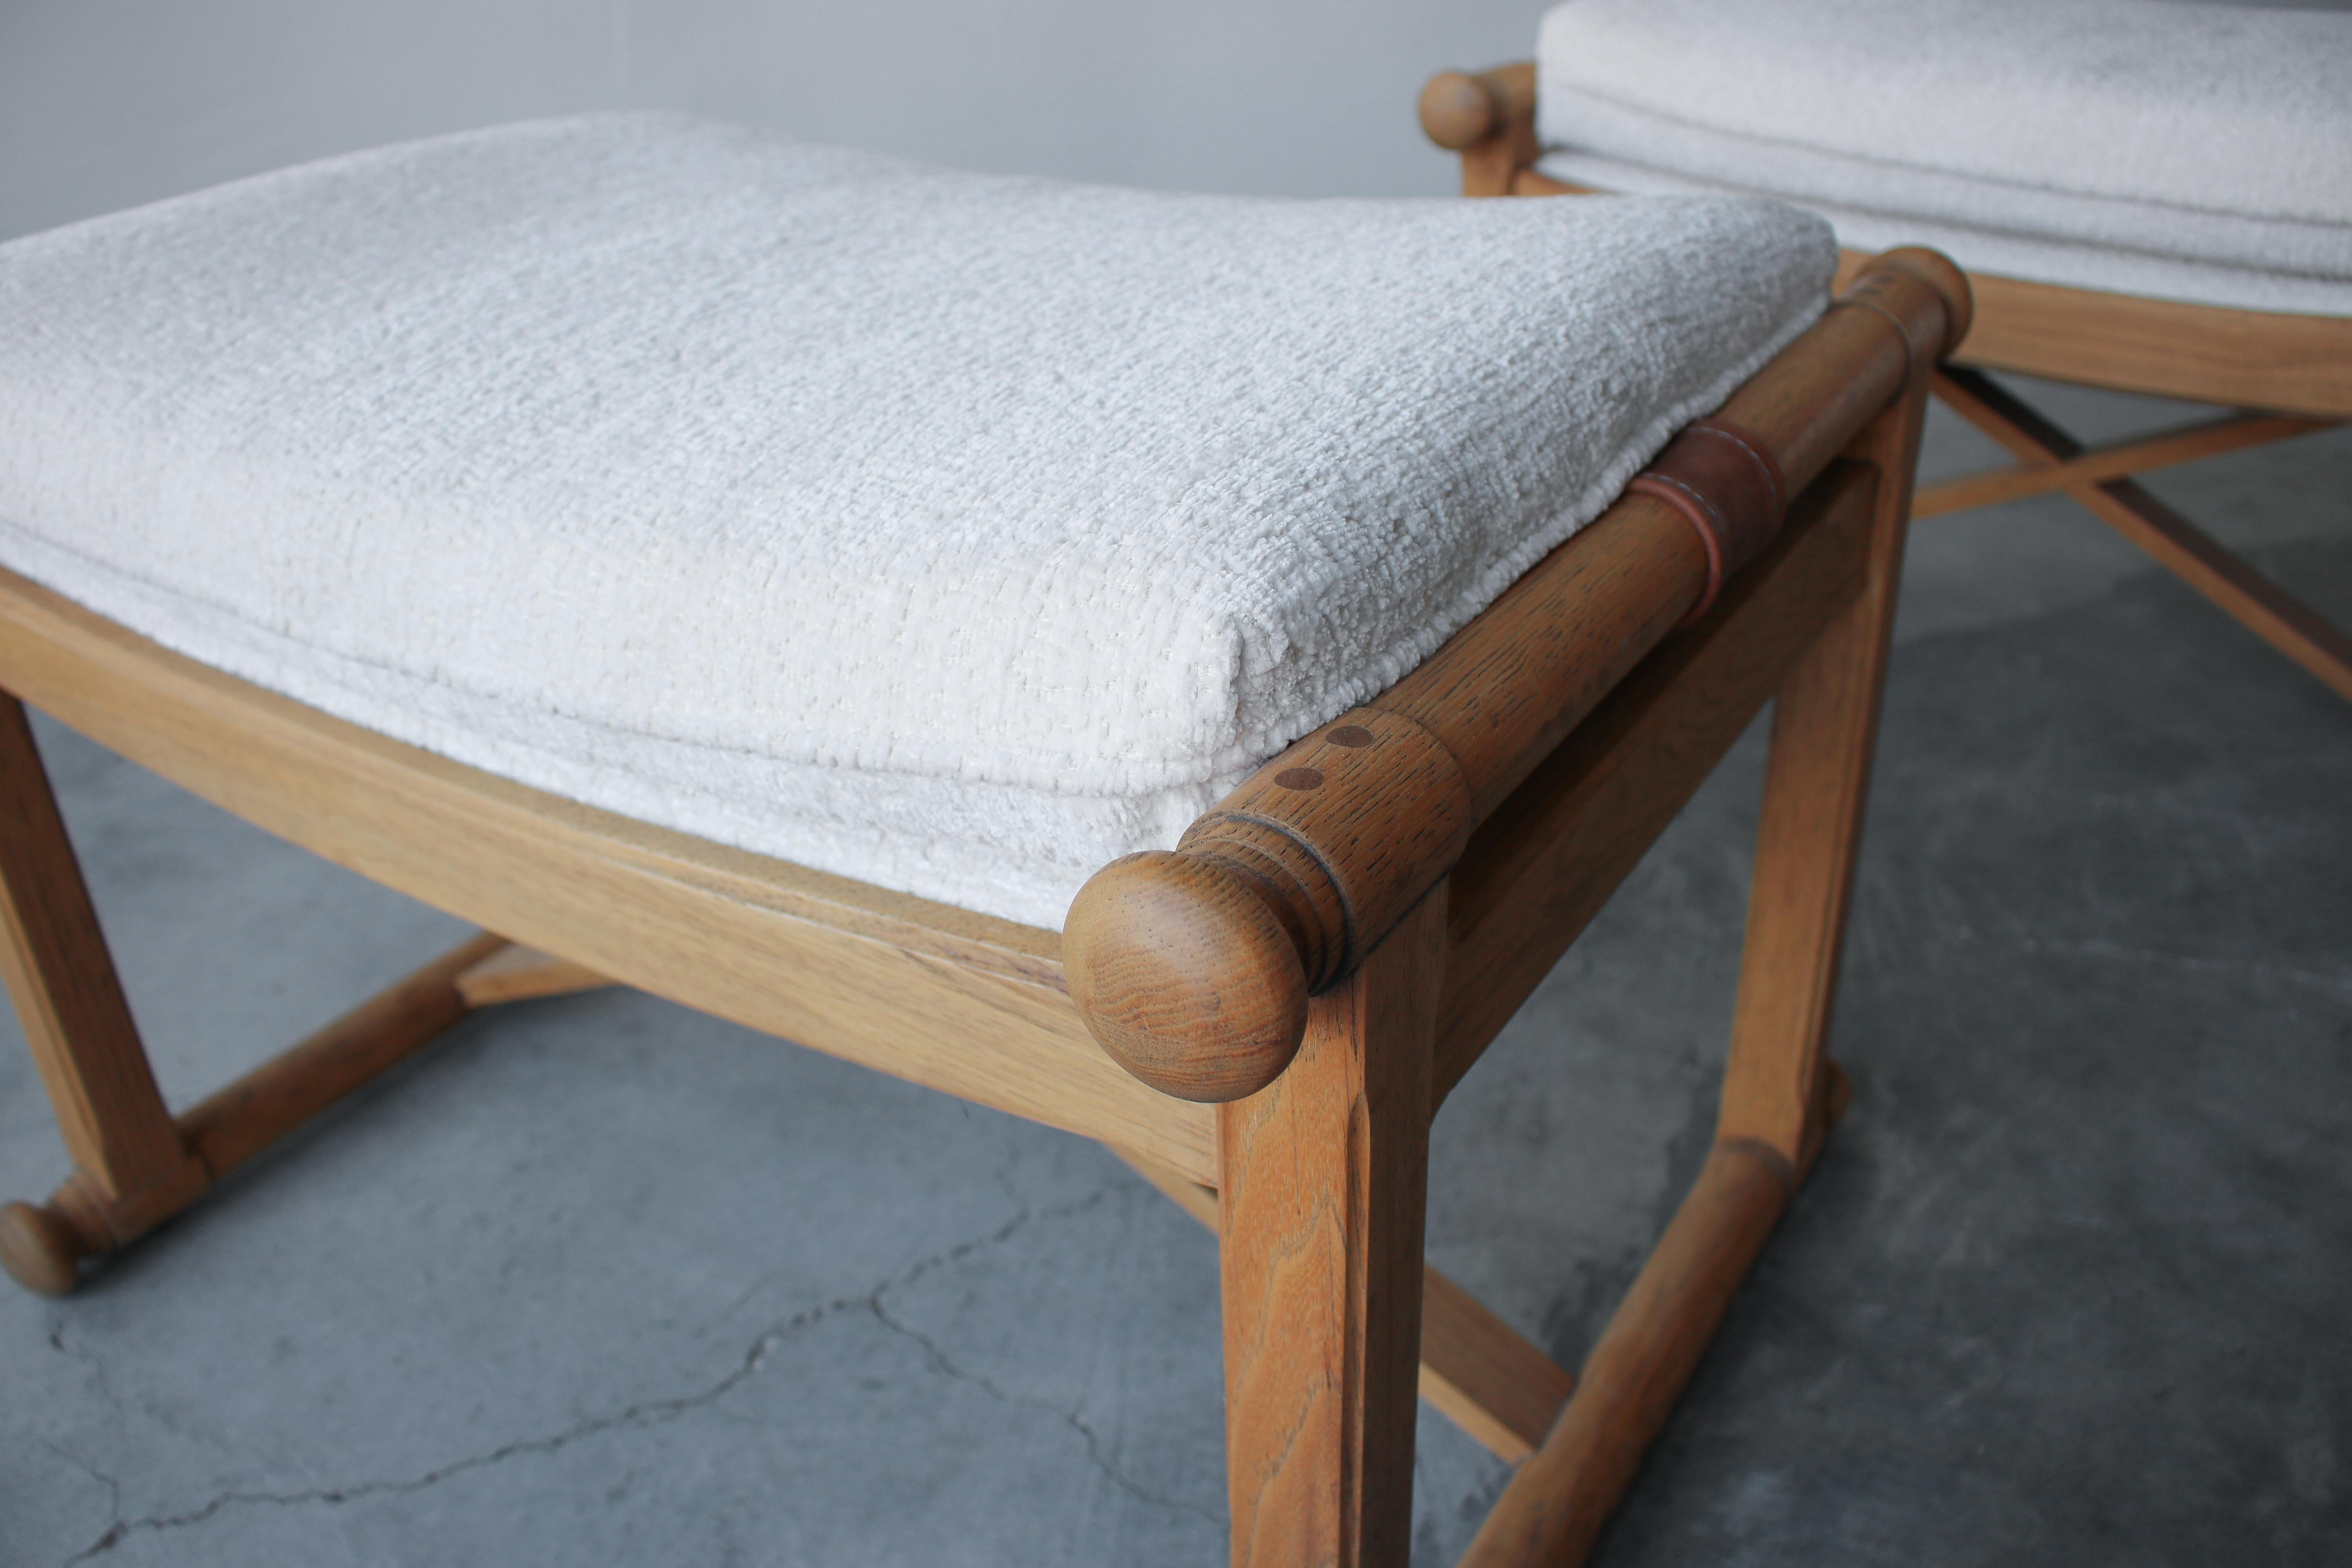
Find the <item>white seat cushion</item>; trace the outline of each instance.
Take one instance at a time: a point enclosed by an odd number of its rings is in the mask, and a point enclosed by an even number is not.
[[[1570,0],[1545,16],[1539,43],[1538,122],[1543,172],[1573,183],[1629,191],[1751,190],[1801,203],[1832,219],[1847,247],[1870,251],[1906,243],[1936,245],[1969,269],[2098,289],[2300,314],[2352,314],[2352,13],[2123,0]]]
[[[1822,310],[1834,252],[1819,219],[1755,198],[1528,203],[1273,201],[1163,195],[959,174],[665,115],[532,123],[381,150],[246,181],[0,246],[0,562],[185,654],[395,737],[578,800],[792,860],[1052,927],[1086,876],[1120,853],[1164,845],[1265,755],[1393,680],[1612,498],[1677,426],[1711,407]]]

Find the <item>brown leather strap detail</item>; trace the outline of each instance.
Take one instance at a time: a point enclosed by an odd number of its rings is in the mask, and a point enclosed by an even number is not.
[[[1688,626],[1711,608],[1725,581],[1760,553],[1778,534],[1786,508],[1785,480],[1769,447],[1755,436],[1728,422],[1709,418],[1692,423],[1675,437],[1654,461],[1628,485],[1627,492],[1650,495],[1678,510],[1696,528],[1708,558],[1708,580],[1698,602],[1680,624]]]

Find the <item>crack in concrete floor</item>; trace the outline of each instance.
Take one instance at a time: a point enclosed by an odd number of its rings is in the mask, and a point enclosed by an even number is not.
[[[1070,1217],[1100,1205],[1111,1189],[1105,1184],[1080,1199],[1036,1211],[1023,1202],[1016,1215],[991,1232],[929,1254],[862,1294],[835,1298],[776,1321],[762,1330],[730,1373],[696,1393],[641,1400],[610,1415],[593,1416],[550,1436],[518,1439],[405,1479],[366,1481],[291,1492],[224,1491],[192,1510],[125,1520],[121,1517],[121,1481],[68,1451],[48,1445],[51,1450],[108,1488],[114,1517],[101,1535],[59,1565],[68,1568],[103,1557],[135,1535],[195,1528],[236,1506],[294,1507],[320,1503],[334,1507],[367,1496],[419,1492],[457,1475],[494,1466],[521,1455],[549,1454],[604,1432],[670,1419],[714,1404],[760,1373],[772,1353],[804,1332],[840,1313],[863,1309],[880,1325],[916,1342],[946,1375],[979,1387],[1003,1403],[1057,1415],[1083,1437],[1090,1462],[1108,1479],[1144,1502],[1215,1519],[1190,1504],[1154,1494],[1120,1471],[1102,1453],[1099,1436],[1076,1412],[1009,1392],[991,1380],[959,1366],[932,1338],[894,1316],[881,1301],[887,1293],[991,1247],[1001,1245],[1033,1224]],[[59,1324],[48,1335],[51,1347],[86,1368],[106,1403],[128,1414],[133,1410],[109,1386],[99,1361],[67,1345]]]
[[[2140,1529],[2128,1554],[2152,1561],[2225,1558],[2252,1522],[2257,1539],[2267,1539],[2283,1559],[2300,1542],[2330,1563],[2329,1532],[2341,1489],[2337,1456],[2352,1451],[2340,1426],[2321,1419],[2349,1407],[2341,1401],[2341,1360],[2323,1335],[2296,1341],[2304,1323],[2323,1321],[2326,1298],[2315,1260],[2350,1255],[2330,1241],[2341,1237],[2339,1173],[2324,1160],[2297,1167],[2309,1173],[2300,1205],[2271,1215],[2273,1236],[2255,1284],[2232,1283],[2244,1271],[2210,1268],[2189,1282],[2150,1282],[2140,1260],[2086,1254],[2071,1241],[2074,1216],[2049,1215],[2046,1200],[2030,1187],[2010,1211],[2031,1219],[1996,1239],[2030,1267],[2035,1259],[2060,1259],[2030,1292],[2003,1293],[1990,1284],[2005,1266],[1983,1253],[1989,1219],[2000,1218],[1968,1194],[2007,1190],[2021,1174],[2077,1155],[2085,1138],[2107,1124],[2095,1112],[2118,1098],[2113,1087],[2151,1068],[2142,1056],[2152,1037],[2163,1053],[2158,1062],[2208,1062],[2216,1031],[2243,1028],[2244,1045],[2270,1055],[2248,1058],[2327,1067],[2325,1039],[2313,1049],[2311,1030],[2336,1028],[2352,978],[2328,953],[2330,930],[2340,928],[2339,881],[2299,867],[2316,852],[2284,847],[2251,829],[2266,819],[2234,797],[2215,799],[2217,822],[2169,804],[2162,824],[2114,826],[2128,799],[2116,795],[2113,769],[2093,772],[2104,796],[2079,813],[2084,828],[2113,835],[2084,853],[2083,862],[2105,879],[2060,886],[2026,844],[1999,832],[1967,842],[1942,825],[1956,821],[1969,830],[2059,810],[2082,759],[2066,751],[2048,766],[2021,742],[1993,747],[2002,764],[1970,773],[1975,758],[2000,733],[1954,721],[1979,710],[1954,695],[1962,679],[1998,692],[2007,711],[2000,723],[2029,736],[2073,724],[2105,725],[2126,739],[2140,732],[2111,718],[2115,704],[2085,706],[2080,692],[2063,702],[2042,695],[2044,668],[2091,670],[2108,668],[2076,654],[2098,638],[2141,634],[2153,623],[2133,602],[2082,631],[2054,620],[2033,635],[2055,639],[2056,651],[2044,662],[1984,656],[1984,647],[1958,637],[1917,657],[1890,700],[1890,722],[1928,749],[1927,762],[1873,808],[1880,816],[1908,799],[1913,814],[1889,837],[1883,819],[1877,858],[1865,866],[1864,894],[1882,900],[1889,917],[1882,931],[1856,921],[1855,968],[1896,986],[1893,1002],[1852,996],[1842,1005],[1868,1084],[1874,1072],[1912,1098],[1879,1105],[1878,1131],[1845,1146],[1866,1157],[1845,1170],[1843,1194],[1812,1184],[1813,1202],[1831,1202],[1827,1215],[1872,1215],[1871,1240],[1833,1251],[1821,1214],[1775,1240],[1775,1264],[1749,1285],[1749,1297],[1731,1329],[1735,1359],[1718,1363],[1647,1464],[1646,1494],[1637,1489],[1612,1538],[1616,1560],[1720,1561],[1728,1554],[1759,1562],[1838,1561],[1857,1552],[1933,1557],[1932,1536],[2038,1562],[2101,1557],[2132,1517],[2098,1495],[2106,1486],[2139,1487],[2153,1468],[2211,1448],[2162,1435],[2179,1427],[2233,1433],[2240,1448],[2279,1447],[2269,1471],[2246,1460],[2244,1470],[2172,1507],[2169,1525]],[[81,1441],[97,1464],[58,1452],[37,1429],[22,1447],[53,1455],[75,1495],[69,1532],[47,1536],[39,1561],[60,1561],[110,1519],[105,1537],[74,1555],[105,1562],[158,1547],[139,1538],[187,1517],[159,1552],[195,1560],[241,1527],[268,1528],[277,1516],[235,1514],[240,1493],[213,1494],[225,1479],[244,1479],[252,1500],[289,1505],[415,1489],[499,1460],[583,1440],[595,1423],[566,1426],[575,1409],[530,1419],[508,1416],[469,1442],[421,1449],[409,1464],[352,1465],[391,1478],[312,1492],[270,1493],[266,1483],[280,1471],[216,1473],[170,1495],[201,1520],[166,1507],[148,1492],[139,1446]],[[1082,1438],[1099,1422],[1114,1458],[1135,1462],[1134,1452],[1118,1452],[1130,1428],[1115,1427],[1105,1415],[1114,1395],[1097,1386],[1079,1388],[1072,1408],[1056,1409],[1039,1392],[1077,1386],[1032,1378],[991,1340],[983,1355],[972,1349],[985,1325],[950,1294],[964,1283],[960,1275],[937,1276],[919,1293],[907,1287],[928,1270],[940,1268],[956,1248],[935,1251],[929,1239],[905,1248],[931,1255],[863,1297],[797,1297],[919,1382],[899,1391],[916,1397],[963,1398],[940,1379],[970,1382],[1003,1406],[1024,1405],[1051,1414],[1051,1421],[1017,1420],[1024,1441],[1055,1452],[1055,1463],[1092,1494],[1156,1525],[1177,1523],[1180,1515],[1129,1507],[1119,1491],[1072,1468],[1079,1446],[1061,1432],[1066,1425]],[[1677,859],[1662,867],[1646,904],[1569,959],[1566,983],[1580,994],[1601,952],[1639,963],[1671,944],[1729,952],[1735,917],[1717,883],[1743,865],[1752,812],[1702,805]],[[684,1410],[743,1387],[750,1373],[728,1358],[747,1343],[746,1361],[782,1355],[789,1377],[821,1353],[812,1337],[786,1350],[793,1334],[810,1334],[788,1317],[761,1325],[775,1310],[776,1281],[790,1277],[766,1272],[716,1316],[697,1310],[707,1362],[674,1382],[688,1391],[673,1401],[650,1400],[601,1419],[606,1428],[677,1418],[663,1414],[666,1402]],[[2154,1310],[2115,1313],[2115,1301],[2178,1295],[2181,1331],[2205,1331],[2227,1319],[2263,1325],[2277,1340],[2267,1366],[2271,1383],[2256,1386],[2238,1373],[2200,1381]],[[2152,858],[2191,852],[2208,868],[2242,859],[2259,875],[2290,873],[2287,892],[2298,900],[2275,925],[2252,921],[2234,877],[2190,890],[2209,903],[2197,924],[2136,914],[2178,892],[2172,882],[2145,868]],[[1982,1052],[2034,1075],[2033,1052],[2080,1051],[2086,1078],[2108,1035],[2136,1034],[2113,1074],[2084,1097],[2086,1113],[2079,1130],[2063,1114],[2076,1089],[2038,1074],[1995,1102],[1942,1091],[1978,1081],[1940,1066],[1945,1059],[1981,1064]],[[2025,1432],[2018,1438],[2022,1459],[1987,1457],[1982,1444],[1913,1436],[1937,1409],[1950,1412],[1970,1399],[2014,1426],[2018,1416],[2042,1424],[2035,1431],[2095,1421],[2104,1458],[2084,1458],[2084,1445]],[[2215,735],[2262,741],[2284,723],[2305,723],[2309,745],[2322,761],[2337,755],[2335,709],[2321,731],[2282,698],[2264,706],[2230,693],[2215,710]],[[111,1410],[142,1425],[169,1421],[172,1405],[142,1410],[140,1363],[109,1347],[104,1360],[127,1397],[115,1402],[97,1369],[56,1369],[61,1391],[79,1383],[75,1401]],[[2292,805],[2314,788],[2310,763],[2281,763],[2271,751],[2254,748],[2245,775],[2268,792],[2247,798]],[[2117,1221],[2145,1228],[2149,1247],[2175,1249],[2185,1240],[2206,1249],[2164,1253],[2197,1260],[2237,1246],[2227,1216],[2186,1231],[2150,1229],[2137,1208]],[[2086,1339],[2036,1350],[2029,1331],[2048,1320],[2053,1297],[2077,1313],[2104,1310],[2119,1321]],[[2087,1032],[2087,1038],[2035,1025],[2035,1010],[2044,998],[2073,1018],[2084,994],[2114,998],[2117,1021]],[[989,1244],[988,1227],[1009,1215],[1015,1225],[1034,1224],[1021,1206],[1022,1182],[1005,1180],[1019,1156],[996,1173],[1007,1198],[959,1227],[968,1252]],[[2014,1020],[2023,1044],[1986,1042],[1956,1028],[1939,1036],[1939,999],[1967,997],[1971,1026],[1987,1017]],[[1875,1294],[1833,1321],[1798,1287],[1835,1274],[1842,1291],[1861,1264]],[[1988,1346],[2041,1377],[2035,1403],[1985,1393]],[[2322,1403],[2311,1428],[2275,1441],[2286,1399],[2276,1388],[2308,1387]],[[1771,1422],[1743,1415],[1740,1398],[1801,1375],[1811,1398],[1780,1403]],[[1644,1116],[1681,1110],[1685,1079],[1654,1073],[1641,1092]],[[2309,1110],[2313,1094],[2336,1091],[2337,1077],[2317,1078],[2290,1097],[2250,1091],[2247,1105]],[[1561,1313],[1584,1275],[1555,1287],[1550,1265],[1506,1279],[1541,1278],[1541,1310]],[[923,1344],[925,1359],[860,1327],[839,1324],[844,1307],[864,1306],[881,1327]],[[2165,688],[2211,705],[2208,690],[2162,661],[2163,644],[2146,644]],[[1955,1335],[1944,1317],[1948,1300],[2002,1330]],[[1606,1032],[1622,1020],[1604,1001],[1574,1014],[1580,1028]],[[2157,1114],[2141,1129],[2142,1143],[2114,1142],[2118,1155],[2163,1145],[2167,1123]],[[106,1346],[68,1323],[50,1345],[64,1355]],[[1764,1466],[1782,1479],[1770,1496],[1732,1507]],[[742,1400],[673,1429],[721,1426],[765,1395]],[[1672,1014],[1713,1026],[1710,1003],[1675,998]],[[2200,631],[2210,616],[2182,617],[2182,636],[2193,653],[2213,638]],[[2231,1128],[2229,1147],[2271,1150],[2244,1131],[2257,1124],[2251,1115]],[[2003,1108],[2028,1131],[2010,1144],[1993,1140]],[[2054,919],[2003,921],[2001,895]],[[1957,963],[1950,990],[1919,978],[1947,960]],[[2239,708],[2261,708],[2252,728],[2230,728]],[[494,1449],[503,1433],[538,1430],[542,1436]],[[1947,1282],[1955,1247],[1966,1250],[1968,1271]],[[953,1180],[975,1185],[988,1180],[978,1162]],[[2159,1398],[2179,1413],[2160,1421],[2143,1418]],[[1486,1485],[1460,1482],[1453,1500],[1473,1499]],[[338,1517],[324,1510],[298,1519],[307,1529]],[[2168,835],[2184,823],[2195,830],[2183,847]],[[2013,988],[1978,1007],[1987,984]],[[2129,1176],[2128,1159],[2108,1159],[2101,1168]],[[2177,974],[2184,984],[2149,986],[2158,974]],[[2336,830],[2312,842],[2332,855]],[[1965,654],[1958,676],[1936,673]],[[1615,1232],[1600,1227],[1603,1260]],[[2032,771],[2031,789],[2004,782]],[[2042,954],[2048,962],[2020,964],[2019,953]],[[1086,1457],[1099,1470],[1104,1450],[1094,1447]],[[2165,1026],[2176,1011],[2189,1016],[2177,1029]],[[1873,1468],[1891,1447],[1898,1462]],[[384,1504],[367,1510],[397,1513],[405,1504]],[[645,1439],[615,1438],[616,1452]],[[97,1466],[110,1466],[125,1478],[121,1484]],[[45,1151],[54,1132],[38,1121]],[[1559,1317],[1543,1316],[1550,1338]],[[2243,1359],[2254,1352],[2240,1346],[2227,1352]]]

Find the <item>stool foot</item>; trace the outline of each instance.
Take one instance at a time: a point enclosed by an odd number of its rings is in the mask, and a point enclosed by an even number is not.
[[[89,1250],[77,1228],[53,1207],[36,1207],[19,1201],[0,1206],[0,1265],[21,1286],[38,1294],[56,1297],[69,1293],[79,1281],[79,1260]]]
[[[485,933],[470,940],[217,1092],[168,1124],[184,1153],[177,1169],[130,1190],[118,1192],[86,1172],[72,1176],[41,1207],[16,1202],[0,1207],[0,1266],[23,1287],[43,1295],[60,1296],[76,1288],[81,1260],[113,1252],[185,1209],[217,1180],[434,1040],[470,1010],[457,979],[508,946],[503,938]]]

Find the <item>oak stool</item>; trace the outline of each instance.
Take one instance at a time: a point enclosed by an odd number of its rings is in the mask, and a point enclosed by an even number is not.
[[[1108,1144],[1220,1235],[1234,1561],[1259,1564],[1406,1563],[1416,1390],[1523,1469],[1496,1518],[1591,1539],[1842,1108],[1842,1078],[1822,1053],[1862,816],[1922,410],[1935,361],[1968,329],[1967,284],[1932,251],[1891,252],[1831,300],[1835,247],[1820,218],[1750,195],[1521,204],[1244,201],[965,174],[667,115],[604,115],[511,126],[326,160],[0,245],[0,958],[74,1168],[48,1200],[0,1210],[0,1258],[25,1286],[58,1294],[249,1157],[478,1006],[616,982]],[[1429,1128],[1435,1109],[1751,719],[1778,697],[1753,904],[1718,1143],[1624,1305],[1574,1379],[1422,1261]],[[485,932],[205,1101],[173,1112],[157,1092],[19,701],[296,844],[481,926]]]
[[[1569,0],[1543,18],[1537,62],[1433,78],[1422,99],[1423,125],[1439,146],[1461,151],[1466,195],[1748,191],[1803,205],[1836,225],[1846,277],[1887,245],[1932,244],[1967,268],[1977,297],[1972,331],[1935,381],[1937,396],[2011,454],[2017,466],[1938,483],[1916,498],[1921,518],[2050,492],[2063,492],[2337,692],[2352,700],[2352,637],[2154,495],[2131,476],[2332,427],[2352,416],[2352,11],[2132,0],[1858,0],[1829,7],[1801,0]],[[2089,449],[1986,370],[2224,406],[2230,412],[2147,437]]]

